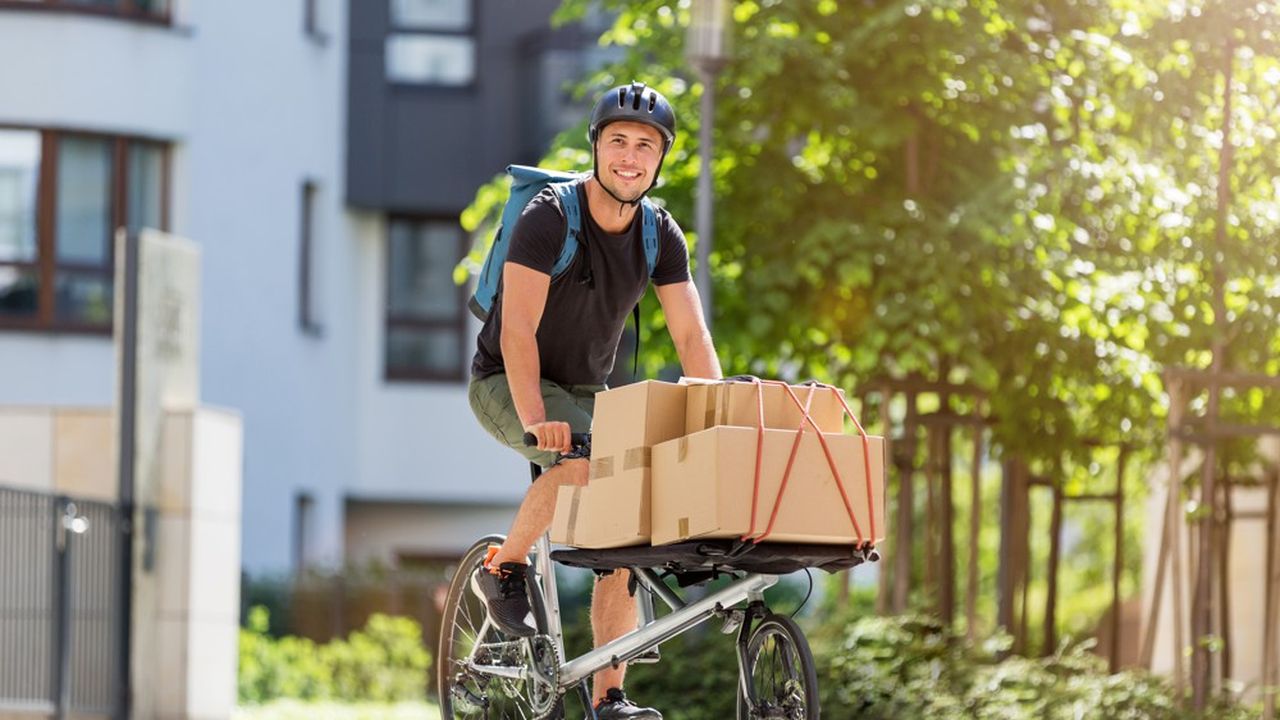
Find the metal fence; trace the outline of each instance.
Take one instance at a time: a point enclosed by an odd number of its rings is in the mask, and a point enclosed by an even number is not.
[[[119,619],[121,598],[120,576],[121,514],[115,505],[0,487],[0,709],[24,710],[62,715],[71,710],[81,713],[112,714],[117,711],[122,692]]]

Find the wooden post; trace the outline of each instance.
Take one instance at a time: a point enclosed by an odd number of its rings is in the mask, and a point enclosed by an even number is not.
[[[1220,655],[1218,682],[1223,683],[1232,677],[1233,669],[1230,616],[1231,612],[1230,575],[1230,537],[1233,526],[1232,485],[1229,478],[1224,477],[1220,489],[1223,512],[1220,518],[1216,518],[1212,527],[1216,535],[1215,542],[1219,548],[1218,571],[1218,621],[1217,634],[1222,640],[1222,651]]]
[[[887,614],[889,607],[889,582],[888,563],[887,559],[880,562],[877,567],[877,589],[875,605],[876,614],[882,616]],[[879,420],[880,433],[884,438],[886,458],[893,458],[893,449],[891,445],[891,437],[890,418],[888,410],[890,394],[886,386],[880,393]],[[863,423],[868,422],[867,413],[870,403],[870,390],[863,395],[861,411],[863,415]],[[852,576],[852,571],[845,571],[841,593],[847,596]]]
[[[1180,382],[1175,381],[1169,385],[1170,401],[1169,421],[1172,438],[1169,451],[1170,487],[1171,496],[1166,528],[1170,535],[1171,569],[1171,591],[1173,603],[1174,669],[1173,681],[1175,696],[1181,705],[1183,700],[1185,675],[1183,660],[1183,652],[1185,645],[1183,630],[1185,626],[1184,589],[1185,578],[1182,571],[1182,559],[1181,538],[1185,515],[1182,505],[1182,481],[1181,468],[1182,446],[1179,436],[1186,399],[1182,395]]]
[[[914,518],[913,478],[915,461],[917,424],[916,417],[916,396],[914,391],[907,391],[906,396],[906,409],[904,421],[903,443],[904,453],[899,468],[898,522],[892,606],[894,614],[905,612],[908,603],[913,560]]]
[[[953,625],[955,620],[955,558],[954,523],[953,468],[951,459],[952,443],[952,426],[949,421],[936,426],[935,430],[938,434],[937,447],[939,451],[939,519],[938,536],[940,540],[939,555],[939,570],[940,578],[939,590],[941,617],[948,626]]]
[[[928,455],[924,461],[924,586],[933,595],[933,608],[941,617],[942,603],[942,593],[938,587],[938,574],[938,562],[941,549],[938,545],[942,535],[940,526],[942,513],[938,511],[938,489],[941,472],[940,450],[938,450],[938,433],[934,431],[933,425],[924,425],[924,440]]]
[[[1270,478],[1267,507],[1266,526],[1267,547],[1266,552],[1266,576],[1268,580],[1265,585],[1263,648],[1263,666],[1264,706],[1262,720],[1275,720],[1276,713],[1277,695],[1280,690],[1280,635],[1277,628],[1280,623],[1280,523],[1277,518],[1280,513],[1280,472],[1273,472]]]
[[[981,477],[984,448],[983,438],[984,430],[982,425],[976,424],[973,426],[974,438],[974,451],[971,468],[971,499],[969,531],[969,551],[966,596],[966,636],[970,641],[975,640],[977,608],[976,610],[979,580],[979,551],[981,512]]]
[[[1063,501],[1060,478],[1054,478],[1051,485],[1052,501],[1050,536],[1050,551],[1047,570],[1047,590],[1044,621],[1044,630],[1042,656],[1048,656],[1054,652],[1057,644],[1056,625],[1056,607],[1058,578],[1061,550],[1061,536]]]
[[[1177,530],[1171,528],[1171,517],[1174,511],[1172,507],[1175,503],[1175,498],[1171,490],[1167,492],[1165,507],[1162,516],[1162,529],[1156,561],[1156,573],[1152,588],[1152,596],[1143,630],[1143,639],[1140,654],[1139,664],[1142,668],[1150,670],[1152,666],[1155,642],[1166,574],[1166,569],[1169,564],[1171,533]]]
[[[1192,662],[1192,699],[1194,710],[1204,710],[1213,687],[1212,676],[1213,657],[1210,653],[1207,641],[1213,632],[1215,603],[1213,589],[1217,550],[1215,529],[1218,511],[1216,479],[1218,475],[1216,442],[1211,441],[1205,448],[1205,460],[1202,472],[1199,497],[1202,508],[1198,522],[1194,561],[1195,565],[1191,620]],[[1208,429],[1212,432],[1214,415],[1218,412],[1218,392],[1216,388],[1210,388]]]
[[[1014,458],[1006,461],[1002,486],[1000,563],[998,579],[999,595],[998,623],[1014,636],[1014,652],[1023,653],[1026,634],[1026,601],[1028,556],[1028,506],[1027,485],[1029,470],[1021,459]]]
[[[1121,640],[1121,608],[1122,604],[1121,587],[1124,564],[1124,516],[1125,494],[1125,474],[1129,449],[1121,446],[1117,461],[1117,475],[1115,505],[1115,551],[1112,582],[1111,643],[1109,655],[1109,672],[1113,674],[1119,672]]]
[[[1216,476],[1218,469],[1216,439],[1206,446],[1201,492],[1202,501],[1209,504],[1199,523],[1201,528],[1192,609],[1192,689],[1194,710],[1204,710],[1213,689],[1211,674],[1211,658],[1205,642],[1213,623],[1213,604],[1212,585],[1215,554],[1213,526],[1217,516]],[[1224,370],[1228,319],[1225,298],[1226,279],[1220,256],[1227,251],[1226,225],[1231,197],[1231,167],[1234,147],[1231,139],[1232,127],[1233,74],[1235,45],[1232,28],[1228,27],[1224,47],[1224,82],[1222,147],[1219,157],[1217,212],[1215,227],[1215,250],[1210,253],[1213,283],[1213,332],[1211,372],[1216,376]],[[1221,389],[1218,378],[1214,376],[1209,385],[1209,396],[1206,411],[1206,432],[1212,437],[1218,420]]]

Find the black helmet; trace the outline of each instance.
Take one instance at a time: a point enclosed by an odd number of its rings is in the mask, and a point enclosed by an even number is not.
[[[672,106],[660,93],[640,82],[635,82],[608,90],[596,104],[591,115],[588,130],[588,138],[593,148],[603,127],[614,121],[630,121],[643,123],[652,126],[661,133],[665,141],[664,153],[669,150],[675,138],[676,120]]]

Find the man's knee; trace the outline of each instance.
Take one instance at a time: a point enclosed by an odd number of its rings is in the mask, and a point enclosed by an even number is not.
[[[563,486],[586,486],[589,475],[589,460],[577,458],[562,461],[553,468],[544,472],[538,482],[548,481],[558,487]]]
[[[595,592],[608,594],[621,592],[629,594],[630,571],[626,569],[618,569],[607,575],[601,576],[597,576],[595,586]]]

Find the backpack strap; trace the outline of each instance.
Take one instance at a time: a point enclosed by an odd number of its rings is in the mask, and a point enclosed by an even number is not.
[[[649,275],[652,277],[656,267],[659,249],[659,244],[657,220],[657,212],[651,201],[646,197],[641,201],[642,217],[642,233]]]
[[[576,253],[583,229],[582,217],[577,190],[577,182],[555,182],[551,186],[555,191],[562,210],[566,218],[566,233],[561,253],[553,267],[552,276],[556,277],[566,271],[570,265]]]

